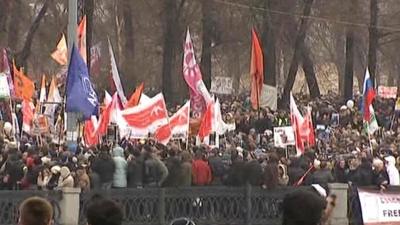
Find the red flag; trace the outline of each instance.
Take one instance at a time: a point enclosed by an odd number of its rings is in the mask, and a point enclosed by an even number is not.
[[[251,60],[250,65],[251,87],[251,101],[253,109],[257,110],[259,107],[260,98],[264,81],[264,69],[263,54],[259,39],[256,32],[254,28],[252,30],[252,37]]]
[[[188,101],[185,105],[178,110],[170,119],[168,124],[162,126],[158,129],[157,130],[155,134],[155,139],[159,142],[165,145],[167,144],[172,137],[183,138],[187,138],[189,130],[190,112],[190,101]]]
[[[100,117],[99,125],[97,131],[98,135],[102,136],[106,134],[107,132],[108,125],[110,124],[112,112],[113,112],[116,106],[118,99],[118,95],[119,94],[115,93],[112,98],[112,100],[106,107],[103,111]]]
[[[29,133],[32,127],[32,123],[34,116],[34,110],[35,108],[32,102],[31,101],[23,100],[22,105],[23,122],[22,129],[24,132]]]
[[[166,106],[163,95],[160,93],[145,103],[134,107],[128,108],[122,111],[121,114],[123,118],[129,127],[137,131],[143,131],[149,133],[155,132],[157,128],[168,123],[168,114]]]
[[[213,126],[214,110],[214,104],[215,103],[211,102],[207,105],[207,109],[203,117],[200,125],[199,132],[198,134],[201,140],[202,140],[207,136],[211,134]]]
[[[127,108],[135,106],[139,104],[141,95],[142,95],[144,88],[144,83],[142,82],[136,89],[134,93],[132,95],[127,103],[126,102],[125,108]]]
[[[96,131],[97,124],[97,120],[95,116],[92,116],[90,120],[85,121],[84,128],[84,140],[86,145],[88,146],[92,146],[98,144],[99,140],[99,137]]]
[[[301,128],[302,134],[302,139],[304,143],[308,143],[309,146],[315,146],[315,136],[314,129],[312,121],[311,107],[308,107],[306,116],[302,125],[302,130]]]
[[[78,27],[77,33],[78,37],[78,47],[81,55],[85,62],[86,64],[87,62],[87,56],[86,39],[86,14],[82,19]]]
[[[16,67],[14,63],[13,65],[14,77],[14,83],[15,97],[29,101],[30,101],[34,94],[35,88],[33,81],[29,79],[26,75],[24,75],[23,71],[19,71]]]
[[[301,129],[302,125],[304,122],[304,120],[298,109],[294,99],[292,95],[290,95],[290,106],[291,120],[291,124],[294,131],[295,138],[295,142],[297,153],[297,155],[300,155],[304,153],[304,144],[301,137]]]

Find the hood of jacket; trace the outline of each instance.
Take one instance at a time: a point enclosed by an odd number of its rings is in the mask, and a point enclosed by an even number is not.
[[[124,151],[122,147],[117,146],[117,148],[116,146],[113,150],[113,156],[116,157],[124,157]]]
[[[64,166],[61,168],[61,169],[60,173],[61,177],[65,179],[66,178],[70,175],[70,171],[68,167]]]

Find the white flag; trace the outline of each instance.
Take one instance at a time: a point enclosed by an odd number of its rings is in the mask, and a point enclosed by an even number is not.
[[[109,47],[109,51],[111,59],[111,61],[112,77],[118,94],[124,106],[126,104],[127,100],[126,96],[124,94],[123,86],[122,86],[118,70],[116,62],[113,51],[110,40],[108,38]]]

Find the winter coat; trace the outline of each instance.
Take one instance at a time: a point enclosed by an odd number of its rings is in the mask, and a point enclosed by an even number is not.
[[[339,167],[339,165],[338,165],[334,168],[333,172],[335,180],[335,182],[340,183],[347,183],[346,174],[346,170],[343,168]]]
[[[17,154],[14,154],[10,155],[7,162],[6,161],[5,169],[5,173],[8,177],[8,179],[7,184],[10,189],[15,189],[16,187],[17,182],[21,181],[24,176],[23,168],[24,166],[21,160],[19,159]]]
[[[394,157],[393,156],[390,156],[385,158],[386,162],[387,160],[387,170],[386,168],[389,177],[389,181],[390,185],[400,185],[399,171],[398,170],[395,165],[396,163],[396,161]]]
[[[223,178],[226,174],[225,166],[223,162],[221,157],[217,156],[213,156],[208,159],[208,160],[210,168],[212,173],[213,181],[212,183],[215,184],[221,184],[221,182]]]
[[[130,188],[134,188],[141,187],[143,184],[143,166],[144,168],[143,158],[139,157],[139,158],[133,160],[128,163],[128,187]]]
[[[247,183],[253,186],[262,186],[263,172],[261,165],[258,161],[254,160],[252,160],[244,164],[244,170],[243,174],[244,174],[245,183]]]
[[[354,185],[359,186],[369,186],[373,184],[373,174],[372,167],[371,163],[366,160],[363,160],[363,161],[359,167],[358,167],[354,170],[350,170],[348,175],[347,177],[348,181],[351,181]]]
[[[383,185],[386,186],[389,184],[389,176],[386,170],[387,169],[383,169],[383,170],[375,172],[373,176],[373,184],[379,186]]]
[[[288,185],[291,186],[297,183],[305,173],[306,171],[300,167],[290,167],[288,168],[288,172],[289,180]]]
[[[225,183],[226,185],[233,186],[241,186],[245,185],[246,181],[245,175],[244,172],[245,162],[238,160],[233,162],[228,172],[227,179],[226,177]]]
[[[325,168],[326,169],[320,169],[314,172],[311,179],[311,184],[319,184],[324,187],[325,185],[326,187],[328,183],[330,183],[334,182],[334,177],[333,177],[331,172],[329,169]]]
[[[61,168],[61,170],[58,185],[59,188],[63,188],[67,187],[72,188],[74,187],[74,180],[70,172],[69,168],[64,166],[64,167]]]
[[[210,184],[212,180],[212,176],[210,167],[209,167],[208,163],[201,159],[197,159],[192,162],[192,181],[194,185],[201,186]]]
[[[112,158],[107,155],[107,153],[100,153],[100,154],[99,158],[95,160],[92,166],[92,170],[100,177],[100,182],[103,183],[108,183],[113,181],[113,177],[115,169],[115,164]]]
[[[181,176],[182,174],[182,181],[181,186],[187,187],[192,185],[192,164],[189,162],[183,162],[181,167],[182,171]]]
[[[181,178],[181,171],[182,173],[181,167],[181,163],[178,157],[171,157],[166,160],[166,164],[168,171],[168,176],[163,185],[164,186],[171,187],[175,187],[179,186]]]
[[[154,156],[153,156],[145,160],[144,165],[144,182],[146,186],[155,187],[160,187],[164,182],[168,176],[168,170],[164,163],[156,157]]]
[[[113,176],[113,187],[122,188],[126,188],[127,186],[127,167],[128,167],[126,159],[124,157],[124,150],[120,147],[115,147],[113,150],[113,160],[115,164],[115,170]]]

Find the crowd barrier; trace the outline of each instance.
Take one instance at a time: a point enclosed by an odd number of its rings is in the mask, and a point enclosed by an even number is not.
[[[124,215],[124,224],[135,225],[168,225],[174,218],[184,217],[191,218],[199,225],[280,225],[282,217],[282,202],[285,195],[295,188],[285,188],[272,191],[255,187],[248,186],[235,188],[222,186],[209,186],[205,187],[171,188],[123,189],[98,190],[81,194],[79,189],[68,188],[61,191],[44,192],[32,191],[0,191],[0,225],[12,225],[17,224],[18,212],[18,205],[25,198],[35,195],[44,197],[49,199],[55,209],[54,225],[86,225],[85,213],[88,203],[94,194],[98,194],[108,197],[114,200],[122,207]],[[332,225],[343,225],[348,224],[347,215],[347,185],[339,184],[331,184],[331,191],[338,196],[337,206],[332,217]]]

